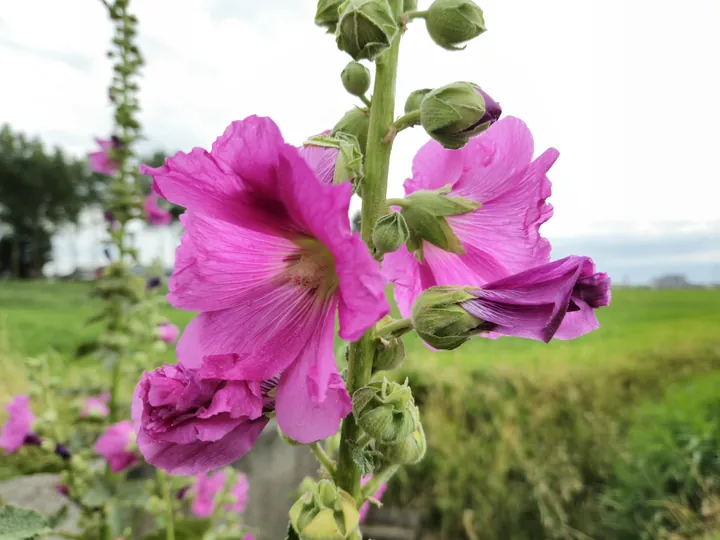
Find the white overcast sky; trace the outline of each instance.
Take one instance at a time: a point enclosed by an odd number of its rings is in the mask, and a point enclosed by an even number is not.
[[[555,215],[543,230],[551,239],[609,235],[661,238],[670,230],[674,235],[715,232],[718,245],[695,257],[720,264],[720,176],[716,162],[720,147],[720,77],[718,73],[720,0],[480,0],[489,30],[461,52],[448,52],[432,44],[421,22],[412,23],[403,41],[398,88],[398,108],[410,91],[463,79],[477,82],[501,103],[505,113],[523,118],[534,132],[537,152],[554,145],[562,155],[551,173]],[[192,146],[209,146],[230,121],[254,114],[272,116],[288,140],[298,145],[307,136],[330,127],[355,101],[343,91],[338,75],[349,58],[336,49],[333,39],[312,23],[316,0],[132,0],[131,5],[140,20],[141,45],[147,61],[142,82],[142,119],[149,147],[189,150]],[[105,92],[111,72],[105,53],[112,32],[100,0],[0,0],[0,121],[81,155],[92,149],[92,136],[107,134],[112,125]],[[418,128],[400,134],[393,155],[391,193],[399,194],[415,151],[428,137]]]

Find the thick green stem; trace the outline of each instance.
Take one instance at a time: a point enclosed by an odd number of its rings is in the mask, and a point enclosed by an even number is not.
[[[362,237],[372,253],[372,232],[378,217],[385,213],[387,186],[392,142],[383,141],[394,118],[397,71],[400,41],[402,32],[398,31],[393,39],[391,47],[376,60],[376,71],[368,134],[368,140],[365,158],[365,177],[363,182]],[[343,421],[336,479],[337,485],[358,500],[360,496],[360,472],[353,460],[353,448],[356,444],[361,432],[351,413]],[[360,340],[350,345],[348,363],[347,388],[350,395],[368,383],[372,374],[372,366],[375,347],[374,331],[370,328]],[[403,0],[390,0],[394,13],[399,18],[402,11]]]
[[[413,329],[412,319],[406,318],[394,321],[376,330],[376,335],[379,337],[399,337]]]

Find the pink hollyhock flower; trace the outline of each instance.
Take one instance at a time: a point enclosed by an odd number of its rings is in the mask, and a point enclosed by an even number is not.
[[[461,304],[466,311],[484,321],[483,328],[496,334],[529,338],[548,342],[554,337],[560,339],[573,339],[599,328],[593,309],[609,305],[611,297],[609,277],[604,273],[596,273],[593,261],[589,257],[570,256],[485,285],[468,291],[475,299],[466,301]]]
[[[252,533],[248,533],[244,535],[243,540],[256,540],[256,536]]]
[[[251,449],[269,419],[263,413],[271,410],[274,405],[267,394],[277,386],[277,380],[258,382],[238,380],[222,375],[204,374],[180,364],[165,366],[143,375],[135,390],[132,411],[138,447],[148,463],[174,474],[191,475],[209,471],[232,463]],[[220,356],[205,359],[205,364],[212,366],[214,371],[223,372],[227,365],[233,366],[234,359]]]
[[[329,130],[309,139],[298,149],[301,156],[314,172],[320,182],[327,184],[337,184],[352,180],[359,170],[362,157],[359,150],[357,141],[352,142],[351,139],[334,137],[330,136]]]
[[[174,343],[177,338],[179,334],[179,330],[177,326],[173,324],[165,322],[158,325],[157,329],[160,339],[166,343],[170,344]]]
[[[119,472],[133,465],[139,460],[134,451],[129,450],[133,441],[133,427],[131,421],[122,421],[117,423],[110,425],[103,434],[96,442],[94,446],[95,451],[106,459],[110,466],[111,472]]]
[[[238,513],[244,513],[248,501],[249,483],[247,477],[244,473],[240,473],[237,482],[231,487],[230,492],[234,499],[233,503],[226,505],[226,511],[230,511]]]
[[[225,471],[221,470],[214,473],[208,474],[202,473],[197,475],[193,489],[194,496],[191,508],[192,513],[197,517],[202,518],[210,517],[213,513],[215,506],[215,496],[222,491],[224,487],[226,479]]]
[[[67,486],[60,484],[59,484],[55,486],[55,488],[56,492],[60,494],[65,496],[69,496],[69,490]]]
[[[559,155],[555,149],[549,149],[533,161],[533,138],[526,125],[516,117],[505,117],[459,150],[444,149],[438,142],[431,141],[421,148],[413,161],[413,177],[404,183],[406,195],[421,190],[436,190],[450,183],[450,196],[462,197],[483,204],[479,209],[465,214],[447,217],[447,221],[465,250],[464,254],[449,253],[427,242],[423,243],[424,260],[420,263],[405,247],[384,256],[383,271],[394,284],[395,299],[403,316],[408,317],[415,298],[425,289],[438,285],[462,285],[479,286],[549,261],[551,244],[538,233],[539,226],[552,216],[552,207],[544,201],[552,191],[546,174]]]
[[[26,395],[17,395],[5,407],[8,413],[8,418],[0,432],[0,448],[5,449],[5,455],[13,453],[26,443],[26,438],[28,443],[33,444],[37,441],[37,436],[32,432],[31,427],[35,420],[35,416],[29,406],[29,397]]]
[[[313,442],[335,433],[342,418],[351,411],[351,402],[338,373],[333,352],[335,313],[339,311],[340,337],[353,342],[390,310],[384,295],[385,280],[360,237],[350,231],[348,210],[352,189],[351,184],[323,185],[295,148],[284,143],[278,127],[268,118],[251,117],[231,124],[208,152],[196,148],[189,154],[179,153],[157,169],[143,167],[141,172],[154,176],[154,189],[168,200],[188,209],[180,220],[187,228],[176,254],[174,274],[169,281],[169,302],[178,308],[200,312],[185,330],[177,346],[178,360],[188,368],[199,367],[203,357],[209,354],[239,353],[244,360],[236,366],[238,380],[261,381],[280,375],[276,399],[277,418],[283,432],[298,442]]]
[[[366,518],[370,508],[370,502],[366,501],[361,507],[359,511],[360,517],[360,523],[364,522]],[[388,485],[387,483],[382,483],[377,490],[373,495],[373,498],[379,501],[382,497],[387,489]],[[373,476],[367,476],[362,479],[361,484],[364,486]]]
[[[82,417],[107,417],[109,413],[108,403],[111,397],[110,392],[105,392],[105,393],[87,398],[84,403],[80,415]]]
[[[160,198],[157,193],[152,193],[145,199],[144,206],[145,217],[148,223],[152,226],[164,226],[169,225],[172,221],[172,215],[170,212],[159,207],[158,202]]]
[[[92,170],[98,173],[112,176],[116,174],[119,167],[119,163],[110,157],[110,150],[119,147],[121,143],[117,137],[113,136],[111,139],[105,140],[97,138],[95,139],[101,150],[89,154],[89,160]]]

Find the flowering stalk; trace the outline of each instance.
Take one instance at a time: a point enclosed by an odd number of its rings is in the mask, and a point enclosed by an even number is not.
[[[170,491],[170,484],[166,473],[160,469],[156,469],[156,473],[160,486],[163,499],[166,506],[165,508],[167,517],[166,522],[166,540],[175,540],[174,525],[174,518],[173,497]]]
[[[376,221],[385,212],[388,177],[392,143],[383,140],[394,120],[394,113],[398,59],[400,42],[403,31],[399,30],[393,38],[390,48],[376,59],[376,71],[365,159],[365,177],[363,181],[362,224],[361,235],[373,252],[372,234]],[[353,416],[349,415],[343,420],[337,472],[337,485],[359,500],[361,472],[353,461],[352,449],[361,432]],[[371,377],[374,352],[374,330],[370,328],[360,340],[351,344],[348,357],[347,390],[350,395],[367,384]],[[392,0],[391,5],[394,15],[399,18],[403,7],[403,0]]]

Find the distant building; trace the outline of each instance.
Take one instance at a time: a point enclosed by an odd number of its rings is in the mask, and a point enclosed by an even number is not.
[[[697,288],[697,285],[690,283],[684,275],[666,275],[654,279],[651,286],[656,289],[680,289]]]

